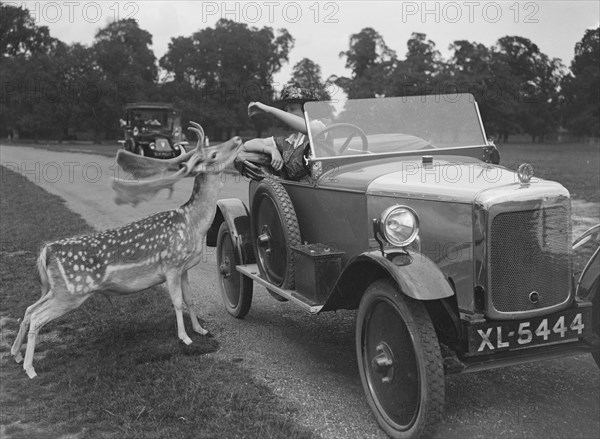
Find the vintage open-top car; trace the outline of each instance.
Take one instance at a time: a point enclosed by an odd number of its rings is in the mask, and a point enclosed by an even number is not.
[[[249,206],[236,199],[219,200],[217,215],[207,235],[207,245],[216,246],[220,288],[226,309],[233,317],[242,318],[250,311],[254,281],[266,288],[278,300],[290,300],[312,314],[339,309],[357,309],[356,348],[360,377],[369,403],[380,425],[391,437],[415,437],[430,432],[442,416],[444,397],[444,374],[474,371],[559,356],[592,351],[597,364],[600,343],[599,226],[592,229],[573,243],[570,194],[560,183],[534,178],[531,166],[523,163],[516,172],[499,165],[499,152],[487,138],[473,95],[460,94],[305,103],[305,121],[322,120],[327,127],[320,132],[308,132],[310,142],[306,152],[307,177],[300,181],[281,180],[268,166],[268,158],[255,153],[240,157],[242,170],[253,176],[249,183]],[[593,245],[592,256],[584,270],[574,273],[573,254],[585,246]]]
[[[133,103],[125,106],[125,116],[120,121],[121,126],[124,130],[124,140],[119,141],[125,149],[138,155],[166,159],[173,158],[185,153],[185,148],[188,144],[182,132],[181,125],[181,114],[172,104],[164,103]]]

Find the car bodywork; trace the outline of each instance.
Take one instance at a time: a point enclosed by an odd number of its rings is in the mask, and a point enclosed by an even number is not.
[[[140,102],[126,105],[124,109],[124,117],[121,121],[121,125],[124,131],[124,140],[120,141],[125,149],[136,154],[150,157],[167,159],[175,157],[186,152],[187,143],[181,129],[181,113],[172,104],[164,103]]]
[[[298,242],[275,242],[266,225],[254,224],[263,217],[254,213],[262,182],[253,179],[249,185],[250,207],[235,199],[219,200],[219,209],[207,238],[207,245],[217,245],[217,231],[223,222],[227,225],[236,254],[235,271],[267,288],[273,295],[290,300],[312,313],[341,309],[358,309],[379,306],[363,302],[372,285],[385,278],[403,295],[422,304],[434,328],[445,373],[474,371],[581,352],[598,352],[600,341],[598,330],[599,228],[593,229],[577,241],[594,245],[593,255],[583,271],[574,275],[570,192],[558,183],[532,177],[530,166],[524,164],[516,171],[499,165],[498,149],[487,139],[476,103],[472,95],[371,99],[333,103],[311,102],[304,105],[307,127],[313,119],[326,119],[333,128],[326,136],[309,132],[311,156],[308,160],[309,177],[300,182],[279,180],[291,202],[298,224],[301,243],[316,243],[341,253],[335,279],[321,301],[272,280],[255,264],[263,252],[264,241],[269,241],[267,255],[289,245],[298,247]],[[367,358],[369,322],[367,317],[363,329],[357,328],[357,353],[367,395],[381,426],[393,437],[415,437],[424,431],[412,427],[420,422],[417,415],[405,425],[386,412],[393,405],[376,387],[393,379],[389,375],[397,361],[383,342],[377,345],[377,353]],[[398,206],[416,213],[419,233],[405,246],[396,246],[385,240],[379,231],[383,213]],[[221,262],[220,273],[226,280],[233,268]],[[380,293],[379,302],[395,302]],[[266,164],[257,157],[254,164]]]

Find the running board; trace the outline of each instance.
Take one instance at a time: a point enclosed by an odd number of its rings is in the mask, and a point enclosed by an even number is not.
[[[304,301],[295,290],[288,290],[277,287],[261,277],[257,264],[248,264],[246,265],[237,265],[236,268],[240,273],[247,277],[248,277],[257,282],[269,290],[295,303],[308,312],[315,314],[319,312],[324,305],[312,305]]]

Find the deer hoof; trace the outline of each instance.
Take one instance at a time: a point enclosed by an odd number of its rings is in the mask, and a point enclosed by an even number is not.
[[[209,331],[201,327],[199,327],[194,329],[195,332],[200,334],[201,335],[208,335],[209,333]]]
[[[33,367],[25,370],[29,378],[32,379],[36,377],[37,377],[37,375]]]
[[[14,354],[14,359],[17,363],[21,363],[23,360],[22,354],[20,352],[16,352],[18,353]]]
[[[186,345],[190,345],[192,342],[192,340],[186,335],[185,337],[181,337],[181,339]]]

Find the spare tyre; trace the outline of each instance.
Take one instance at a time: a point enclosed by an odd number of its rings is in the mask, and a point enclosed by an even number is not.
[[[294,257],[291,247],[301,244],[301,240],[298,222],[294,208],[286,190],[280,182],[271,178],[266,178],[258,184],[253,197],[252,208],[252,238],[256,248],[257,262],[261,275],[271,283],[283,289],[295,289],[295,276]]]

